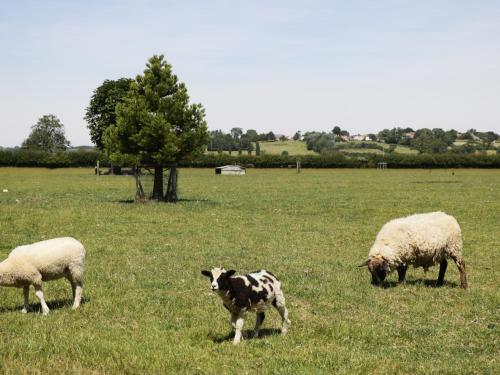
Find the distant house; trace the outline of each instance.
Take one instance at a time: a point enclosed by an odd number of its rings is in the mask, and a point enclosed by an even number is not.
[[[227,166],[216,167],[215,170],[215,174],[228,175],[244,175],[246,174],[246,170],[245,168],[238,165],[225,165]]]
[[[404,133],[403,136],[404,137],[408,139],[413,139],[415,136],[416,132],[406,132],[408,133]]]
[[[351,136],[350,139],[354,141],[369,141],[370,139],[371,138],[367,135],[356,134],[356,135]]]
[[[480,138],[476,135],[474,133],[470,133],[471,137],[472,140],[475,141],[479,141],[482,139]]]

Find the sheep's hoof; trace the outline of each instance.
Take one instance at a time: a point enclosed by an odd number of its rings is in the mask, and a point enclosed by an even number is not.
[[[238,345],[240,342],[241,341],[233,341],[233,345]]]
[[[29,313],[27,312],[30,311],[26,308],[24,308],[19,311],[23,314]]]
[[[43,312],[42,310],[42,315],[45,316],[47,316],[49,314],[49,310],[44,310]]]

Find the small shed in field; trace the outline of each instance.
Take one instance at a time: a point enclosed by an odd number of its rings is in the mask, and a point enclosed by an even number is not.
[[[225,166],[217,167],[215,168],[215,172],[216,174],[227,175],[244,175],[246,174],[246,170],[245,168],[238,165],[227,165]]]

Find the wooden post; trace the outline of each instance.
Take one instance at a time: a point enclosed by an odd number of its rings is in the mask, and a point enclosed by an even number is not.
[[[300,160],[297,159],[296,164],[297,173],[300,173],[301,164]]]
[[[99,160],[97,160],[95,169],[95,173],[98,177],[100,174]]]

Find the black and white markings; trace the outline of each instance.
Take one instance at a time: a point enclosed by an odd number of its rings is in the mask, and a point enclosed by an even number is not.
[[[231,323],[235,329],[235,333],[234,344],[238,344],[241,339],[241,331],[247,311],[252,311],[257,313],[257,318],[253,336],[258,335],[260,327],[265,317],[264,311],[271,306],[275,307],[278,311],[283,320],[282,331],[283,336],[287,333],[290,322],[288,319],[288,312],[285,306],[285,298],[281,286],[281,282],[270,271],[262,270],[243,275],[233,276],[236,272],[232,270],[227,271],[223,268],[213,268],[211,271],[203,270],[202,274],[211,279],[211,289],[219,295],[223,302],[225,308],[231,312]]]

